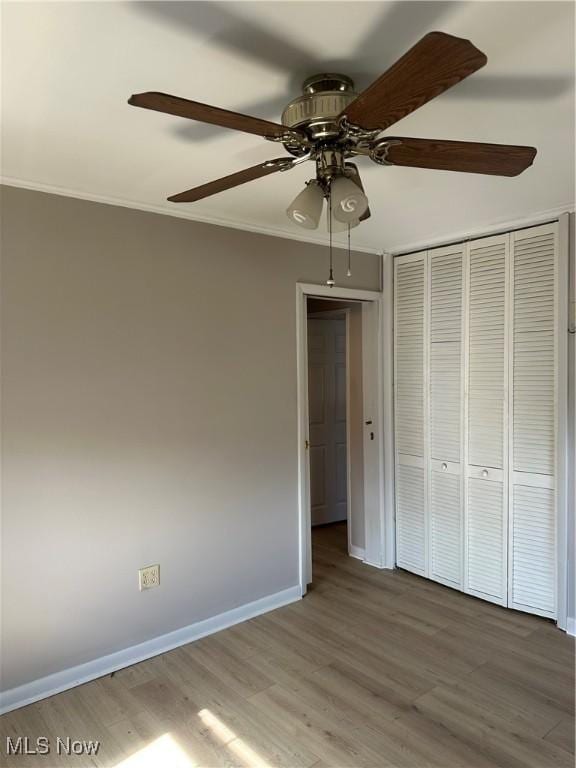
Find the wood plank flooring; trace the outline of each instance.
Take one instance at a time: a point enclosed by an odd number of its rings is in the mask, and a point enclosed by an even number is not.
[[[448,768],[550,768],[574,766],[574,641],[545,620],[502,609],[401,571],[381,572],[346,556],[346,526],[338,525],[314,530],[314,586],[304,600],[0,718],[0,763],[3,767],[98,766],[130,768],[188,768],[196,766],[307,768],[347,767]],[[102,741],[97,756],[5,756],[6,736],[50,736],[53,748],[58,736]]]

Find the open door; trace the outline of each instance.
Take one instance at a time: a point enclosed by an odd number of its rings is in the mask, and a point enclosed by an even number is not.
[[[308,333],[307,298],[313,296],[336,301],[361,302],[362,331],[361,352],[362,387],[359,441],[361,446],[362,496],[362,510],[352,509],[352,517],[361,516],[364,532],[364,546],[361,552],[349,549],[349,553],[376,567],[393,567],[393,560],[386,554],[393,551],[393,543],[385,541],[385,527],[393,533],[393,502],[389,511],[391,524],[385,524],[385,494],[384,481],[385,467],[391,463],[384,458],[384,423],[382,362],[383,358],[383,318],[382,294],[364,290],[329,288],[325,286],[299,285],[297,289],[298,383],[300,564],[301,587],[303,595],[312,579],[312,560],[311,527],[313,518],[328,521],[346,509],[350,512],[350,432],[348,428],[345,442],[337,423],[327,426],[321,409],[326,392],[322,387],[342,387],[342,375],[338,373],[338,354],[323,358],[312,349],[313,370],[309,371],[308,345],[328,343],[341,344],[337,339],[338,333],[325,332],[318,323],[310,337]],[[346,470],[336,472],[349,480],[346,500],[343,493],[344,484],[336,479],[328,489],[324,480],[311,484],[311,467],[326,466],[327,456],[332,456],[331,467],[347,465]],[[329,374],[319,372],[328,365],[334,372]],[[344,415],[343,402],[340,396],[340,416]],[[393,486],[387,496],[393,500]],[[328,437],[333,446],[326,446]],[[388,481],[393,484],[393,474]]]

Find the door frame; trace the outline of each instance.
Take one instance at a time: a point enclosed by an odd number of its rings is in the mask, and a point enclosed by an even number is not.
[[[556,623],[559,628],[575,635],[574,618],[568,615],[569,579],[571,563],[570,559],[574,557],[574,552],[571,548],[569,525],[570,506],[574,504],[574,499],[570,500],[570,469],[568,462],[570,453],[568,424],[570,404],[568,361],[569,355],[570,322],[569,318],[570,288],[570,213],[563,213],[558,218],[557,269],[555,305],[556,323],[556,391],[555,395],[556,437],[556,506],[557,528],[556,554],[557,560],[557,588]]]
[[[298,475],[299,581],[302,596],[306,593],[312,570],[309,458],[307,448],[309,430],[308,407],[308,389],[307,310],[306,297],[330,298],[334,300],[359,301],[363,303],[363,385],[364,415],[370,414],[373,423],[370,430],[365,432],[364,447],[368,433],[373,430],[376,443],[376,455],[370,462],[368,450],[364,451],[365,484],[371,482],[369,490],[377,500],[376,504],[365,506],[365,563],[378,568],[395,568],[393,427],[392,364],[392,290],[392,257],[384,256],[383,292],[306,283],[296,283],[297,389],[298,440],[297,445]]]

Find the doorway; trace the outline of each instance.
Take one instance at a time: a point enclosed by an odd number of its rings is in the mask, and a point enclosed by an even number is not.
[[[362,412],[363,405],[362,382],[362,307],[360,302],[347,302],[311,297],[307,297],[307,308],[309,463],[310,481],[310,511],[312,531],[312,549],[318,540],[332,538],[345,553],[363,560],[365,551],[364,542]]]
[[[349,555],[378,568],[394,567],[394,513],[391,362],[384,368],[384,362],[392,359],[392,319],[384,304],[384,294],[371,291],[298,284],[297,289],[299,526],[300,534],[300,587],[303,595],[312,581],[312,526],[334,526]]]

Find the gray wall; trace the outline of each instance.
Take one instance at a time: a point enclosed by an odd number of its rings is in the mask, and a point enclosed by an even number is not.
[[[295,282],[324,282],[327,268],[326,248],[73,199],[2,187],[2,374],[3,523],[2,538],[2,689],[7,689],[178,628],[297,584],[297,522]],[[379,288],[379,258],[359,253],[354,259],[354,278],[345,280],[344,251],[336,254],[336,277],[352,287]],[[161,565],[161,588],[142,593],[137,588],[137,568],[157,562]]]

